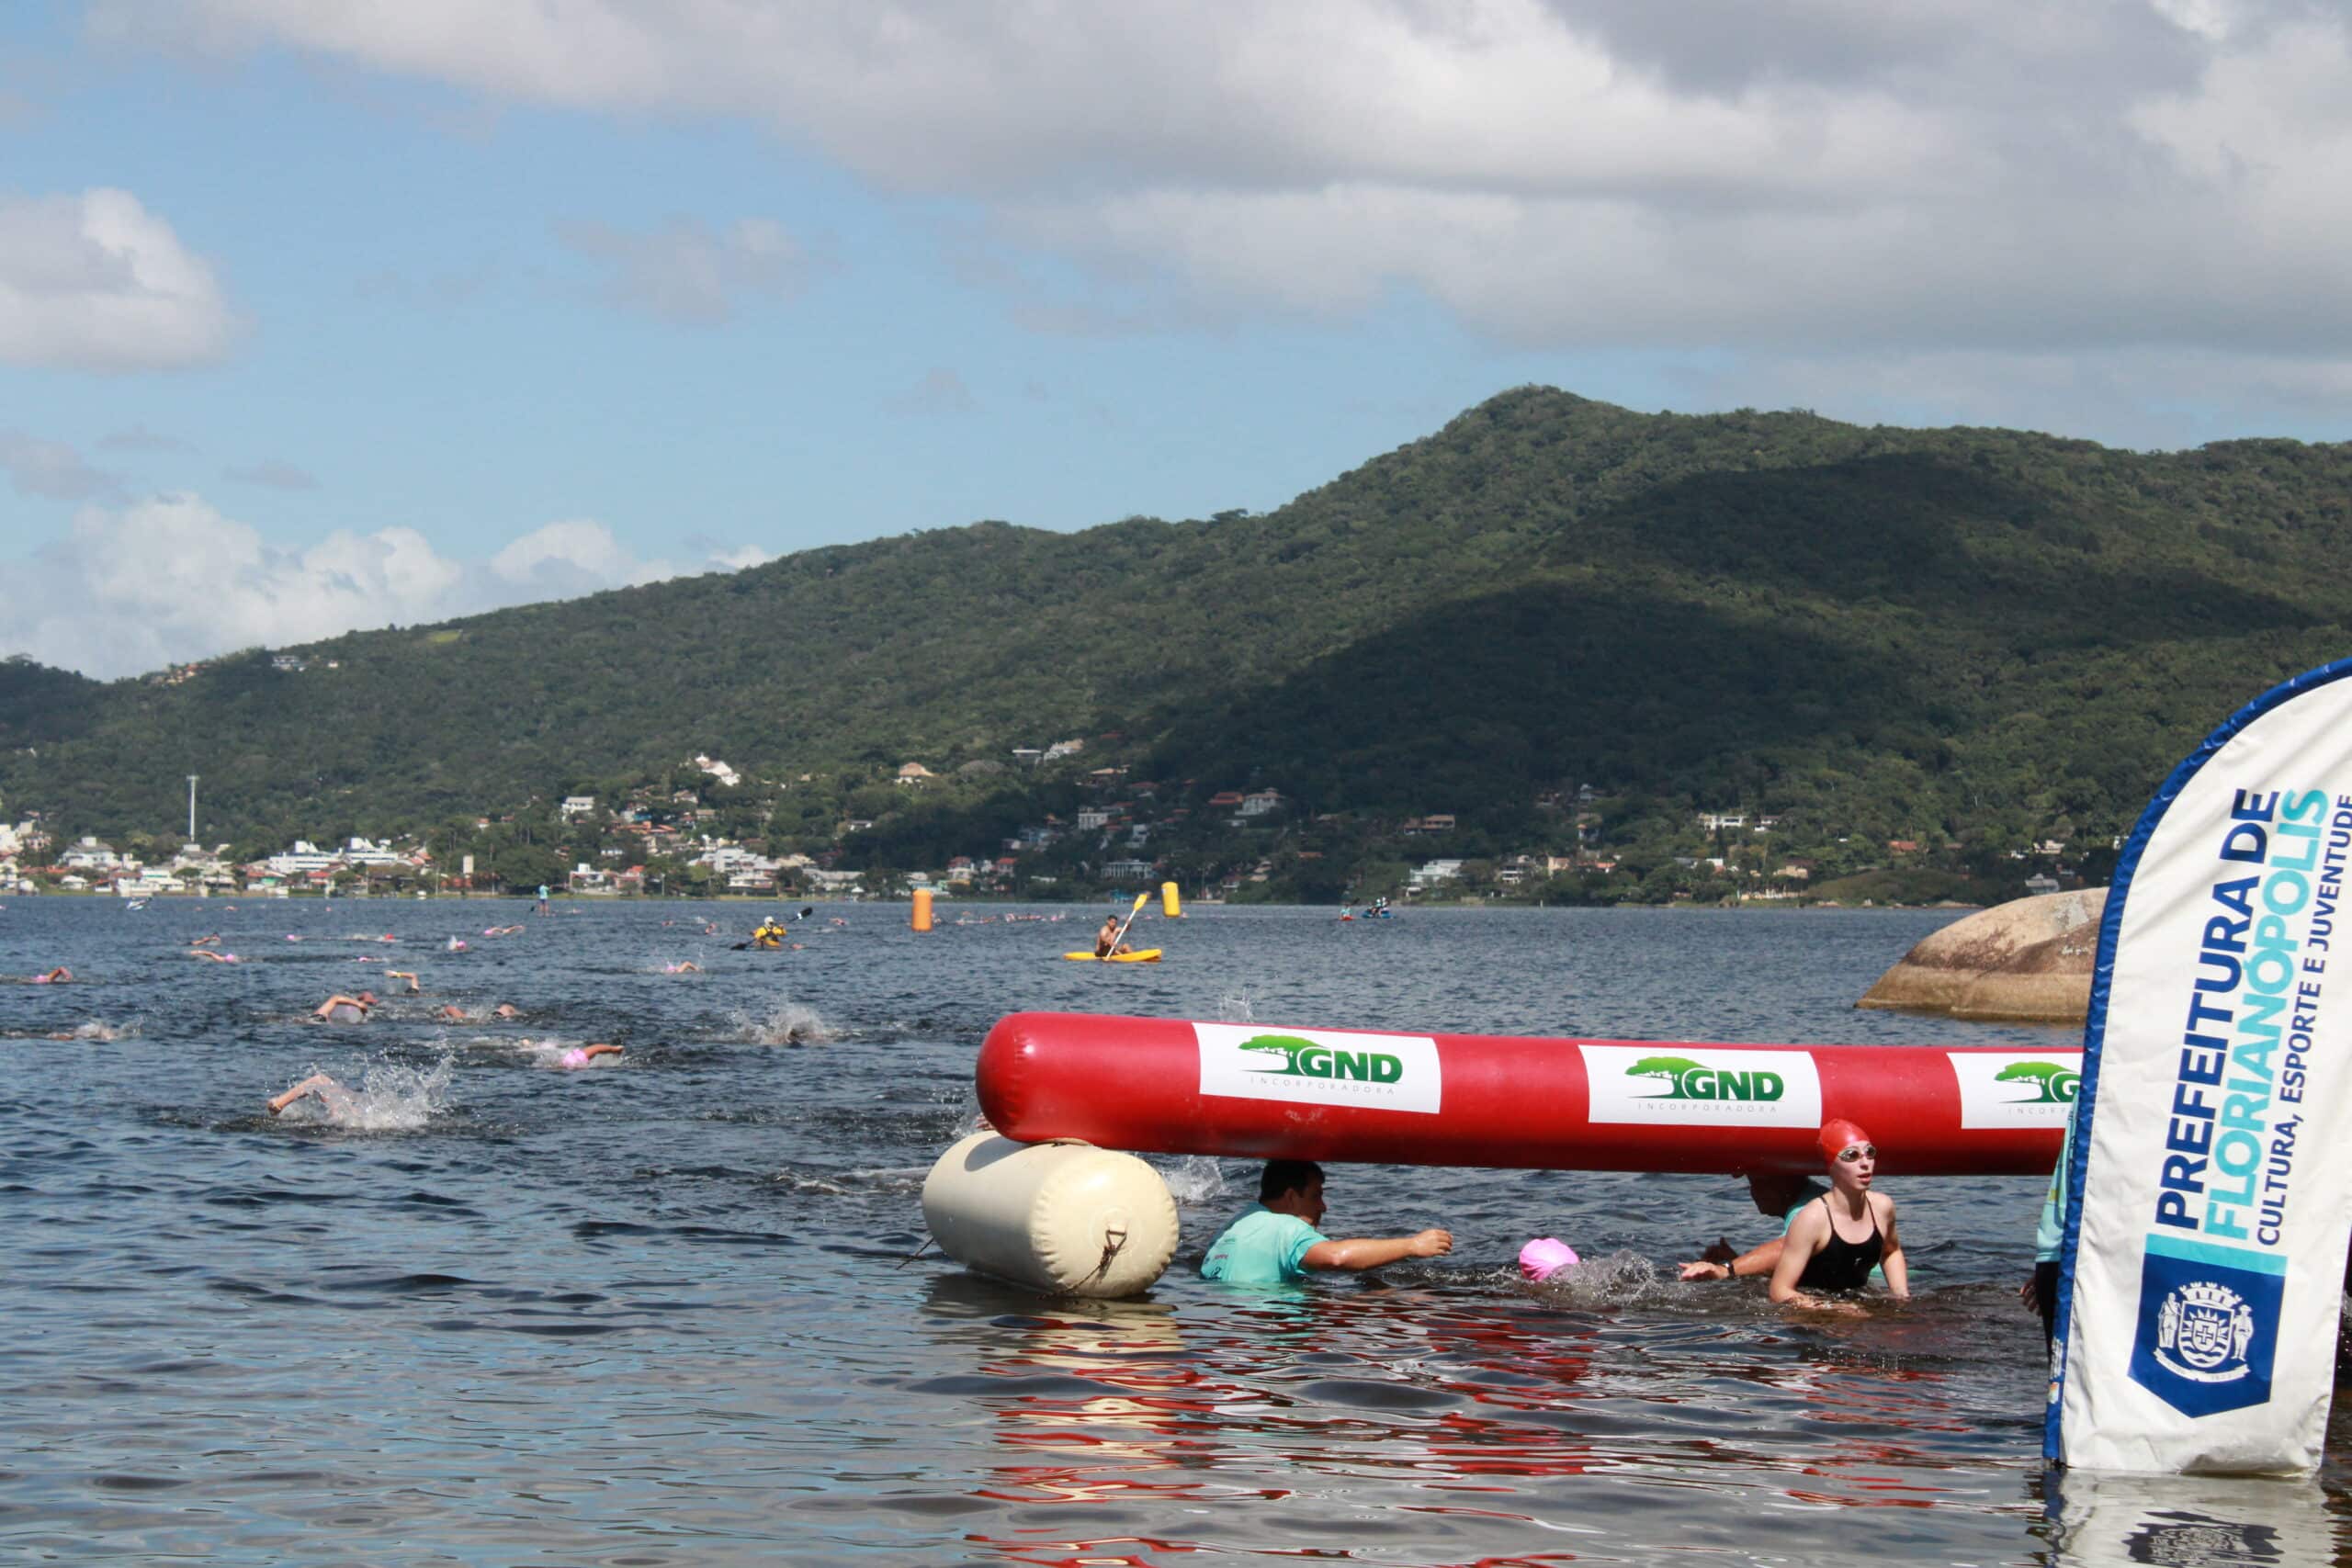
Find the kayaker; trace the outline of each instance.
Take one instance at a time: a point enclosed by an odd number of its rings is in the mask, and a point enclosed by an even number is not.
[[[1210,1245],[1201,1267],[1204,1277],[1229,1283],[1275,1283],[1298,1280],[1310,1270],[1362,1271],[1409,1258],[1439,1257],[1452,1250],[1451,1233],[1433,1227],[1406,1237],[1329,1239],[1317,1229],[1326,1211],[1323,1171],[1316,1162],[1292,1159],[1269,1160],[1261,1172],[1259,1202],[1230,1223]]]
[[[1131,944],[1121,940],[1121,919],[1114,914],[1106,918],[1095,939],[1095,957],[1101,958],[1133,951]]]

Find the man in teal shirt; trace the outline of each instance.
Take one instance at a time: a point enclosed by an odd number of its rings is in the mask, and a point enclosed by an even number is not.
[[[2020,1299],[2040,1314],[2044,1331],[2046,1351],[2053,1341],[2066,1210],[2069,1202],[2068,1180],[2075,1131],[2075,1116],[2071,1113],[2037,1227],[2035,1272],[2019,1291]]]
[[[1280,1159],[1269,1161],[1261,1176],[1259,1202],[1227,1225],[1210,1246],[1201,1266],[1204,1277],[1230,1283],[1275,1283],[1299,1280],[1311,1270],[1364,1270],[1405,1258],[1440,1256],[1451,1251],[1452,1236],[1443,1229],[1428,1229],[1408,1237],[1329,1240],[1316,1228],[1325,1213],[1323,1170],[1312,1161]]]

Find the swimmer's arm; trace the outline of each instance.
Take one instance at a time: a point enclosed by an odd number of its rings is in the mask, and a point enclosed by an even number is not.
[[[1884,1237],[1884,1246],[1880,1264],[1890,1294],[1897,1299],[1908,1297],[1907,1261],[1897,1232],[1894,1201],[1890,1197],[1882,1225]]]
[[[1450,1252],[1453,1243],[1449,1231],[1432,1228],[1407,1237],[1328,1240],[1310,1247],[1300,1260],[1308,1269],[1359,1271],[1376,1268],[1409,1258],[1440,1256]]]
[[[1809,1205],[1790,1226],[1783,1238],[1782,1250],[1774,1266],[1768,1290],[1769,1298],[1775,1303],[1819,1304],[1800,1292],[1796,1284],[1811,1257],[1823,1246],[1828,1221],[1817,1205]]]
[[[1704,1260],[1680,1265],[1679,1279],[1686,1280],[1762,1276],[1773,1274],[1785,1244],[1785,1236],[1776,1235],[1758,1247],[1735,1258],[1727,1266]]]

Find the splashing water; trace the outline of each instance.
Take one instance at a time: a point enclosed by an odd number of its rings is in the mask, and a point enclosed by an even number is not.
[[[452,1060],[446,1055],[425,1069],[385,1062],[369,1066],[356,1089],[345,1084],[323,1098],[306,1098],[288,1106],[281,1118],[289,1122],[307,1121],[360,1132],[410,1132],[423,1130],[432,1116],[446,1108]]]
[[[1253,999],[1246,990],[1237,990],[1221,995],[1217,1005],[1219,1021],[1242,1023],[1255,1022]]]
[[[1224,1200],[1227,1194],[1227,1185],[1216,1159],[1204,1156],[1187,1156],[1171,1167],[1157,1167],[1171,1195],[1180,1206],[1198,1206]]]
[[[1540,1284],[1529,1287],[1551,1302],[1563,1305],[1587,1307],[1626,1304],[1645,1298],[1660,1286],[1663,1277],[1651,1259],[1623,1250],[1600,1257],[1587,1257],[1577,1264],[1560,1270]]]
[[[731,1015],[730,1024],[735,1036],[760,1044],[780,1045],[817,1043],[833,1038],[831,1030],[813,1009],[799,1003],[787,1001],[777,1004],[764,1018],[756,1019],[741,1010]]]

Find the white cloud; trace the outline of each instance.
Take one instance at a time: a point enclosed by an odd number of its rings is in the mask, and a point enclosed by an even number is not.
[[[183,439],[150,429],[142,423],[136,423],[130,427],[110,433],[98,441],[100,448],[110,451],[155,452],[187,450],[189,444]]]
[[[0,468],[7,472],[14,489],[20,494],[60,500],[84,500],[113,491],[119,485],[119,476],[88,466],[72,446],[39,439],[17,431],[0,429]]]
[[[639,0],[97,0],[100,31],[176,35],[217,51],[282,45],[518,102],[754,118],[885,186],[977,201],[1018,280],[1031,257],[1083,263],[1094,296],[1049,266],[1020,310],[1035,325],[1123,332],[1273,313],[1352,317],[1400,289],[1429,297],[1493,340],[1523,347],[1731,347],[1768,364],[1793,355],[2003,352],[2023,371],[2053,349],[2118,370],[2149,348],[2265,357],[2288,380],[2306,363],[2352,364],[2352,16],[2334,0],[2128,0],[2054,9],[2038,0],[1794,0],[1765,8],[1742,0],[1131,0],[1114,28],[1082,0],[826,0],[660,5]],[[729,307],[718,235],[601,237],[618,297],[676,320],[719,320]]]
[[[556,225],[557,238],[580,254],[611,265],[612,276],[603,292],[610,303],[678,324],[718,325],[730,320],[742,296],[788,297],[803,288],[811,268],[810,258],[780,225],[764,219],[742,219],[718,231],[692,220],[677,219],[651,233],[632,233],[593,221],[569,221]]]
[[[256,464],[227,470],[224,477],[232,481],[291,491],[315,491],[321,487],[315,475],[297,465],[277,459],[267,459]]]
[[[225,352],[240,328],[207,262],[186,248],[168,223],[149,212],[127,191],[94,187],[76,196],[0,197],[0,364],[119,371],[184,367],[215,360]]]
[[[108,679],[249,646],[280,646],[315,640],[353,629],[441,620],[505,605],[572,595],[745,564],[718,555],[690,565],[639,558],[598,522],[569,519],[532,530],[481,562],[451,558],[413,528],[391,527],[367,534],[336,529],[306,547],[282,548],[194,494],[82,508],[63,536],[21,560],[0,559],[0,653],[23,652],[46,662]]]

